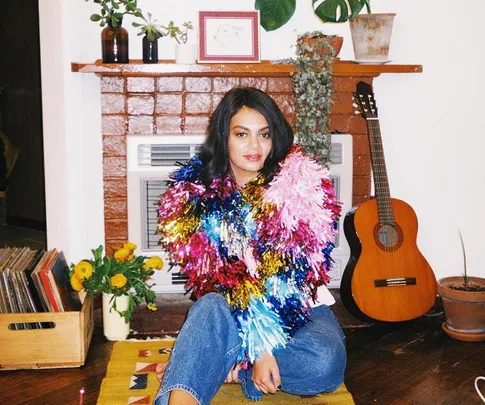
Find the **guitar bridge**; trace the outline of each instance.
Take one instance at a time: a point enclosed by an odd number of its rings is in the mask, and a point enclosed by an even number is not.
[[[378,279],[374,281],[374,286],[377,287],[394,287],[412,285],[416,285],[416,278],[414,277],[403,277],[399,278]]]

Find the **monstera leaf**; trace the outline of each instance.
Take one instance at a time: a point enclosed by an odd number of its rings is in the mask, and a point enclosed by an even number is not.
[[[312,0],[312,4],[315,14],[324,22],[345,22],[354,18],[358,15],[365,5],[370,14],[370,0]]]
[[[255,0],[255,9],[260,11],[261,26],[267,31],[272,31],[279,28],[288,22],[295,12],[296,4],[296,0]]]
[[[352,19],[358,15],[365,5],[370,14],[370,0],[312,0],[312,6],[315,13],[322,22],[344,22]],[[291,18],[294,14],[296,6],[296,0],[255,0],[255,9],[260,11],[261,26],[267,31],[273,31],[285,25]],[[306,0],[299,0],[301,4]]]

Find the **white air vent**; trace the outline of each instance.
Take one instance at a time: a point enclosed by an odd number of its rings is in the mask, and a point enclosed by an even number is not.
[[[174,167],[179,162],[184,162],[198,152],[200,145],[198,144],[183,144],[163,145],[147,143],[138,144],[137,159],[139,168],[170,167]]]

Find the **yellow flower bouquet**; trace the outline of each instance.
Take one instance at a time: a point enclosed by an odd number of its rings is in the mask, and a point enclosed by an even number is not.
[[[112,309],[116,311],[124,318],[126,323],[130,322],[135,304],[139,305],[144,297],[147,304],[147,309],[156,310],[156,296],[148,283],[155,270],[160,270],[164,264],[159,256],[148,257],[135,255],[136,245],[127,241],[121,248],[116,248],[112,259],[103,253],[102,245],[92,251],[94,259],[84,259],[75,265],[71,264],[69,271],[69,277],[72,288],[76,291],[84,290],[90,295],[101,293],[113,294]],[[128,310],[120,312],[116,307],[116,297],[127,295],[129,299]]]

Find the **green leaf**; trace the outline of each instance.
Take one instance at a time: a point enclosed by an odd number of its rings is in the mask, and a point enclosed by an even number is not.
[[[369,2],[365,0],[347,0],[349,3],[351,11],[351,15],[349,16],[349,20],[351,20],[355,18],[360,12],[365,5]]]
[[[312,4],[315,13],[322,22],[345,22],[354,18],[358,15],[367,2],[366,0],[325,0],[315,7],[319,0],[312,0]]]
[[[101,20],[102,18],[102,16],[98,14],[92,14],[90,17],[91,21],[96,22]]]
[[[296,0],[255,0],[255,9],[260,11],[261,25],[266,31],[273,31],[279,28],[288,22],[295,12],[296,6]]]

